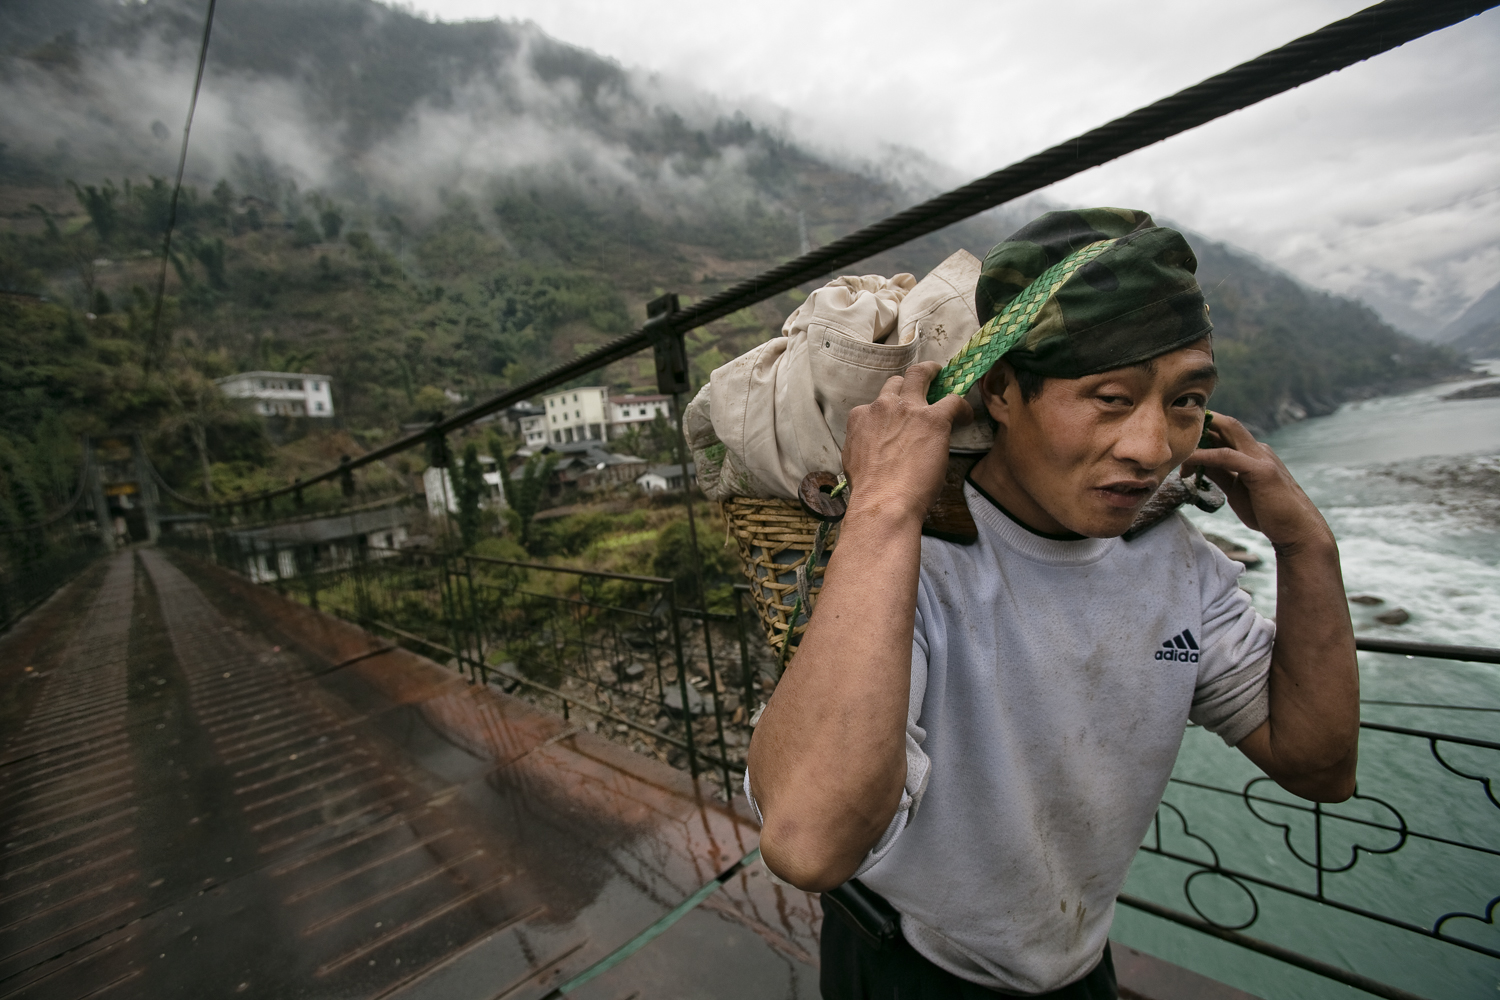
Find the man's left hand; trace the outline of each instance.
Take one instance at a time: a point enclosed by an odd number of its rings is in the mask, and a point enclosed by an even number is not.
[[[1246,525],[1265,534],[1278,551],[1300,548],[1312,543],[1333,543],[1333,536],[1323,517],[1272,449],[1258,440],[1236,419],[1215,412],[1208,434],[1219,443],[1217,447],[1201,448],[1191,454],[1182,468],[1183,478],[1191,478],[1201,465],[1210,479],[1223,489],[1233,510]]]

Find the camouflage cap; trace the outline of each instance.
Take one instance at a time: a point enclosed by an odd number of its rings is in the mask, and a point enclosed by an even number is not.
[[[976,310],[982,325],[1002,310],[1047,270],[1087,245],[1110,240],[1110,245],[1076,269],[1044,303],[1020,340],[1004,356],[1015,368],[1046,376],[1077,378],[1135,364],[1191,344],[1212,332],[1203,294],[1194,276],[1198,261],[1181,233],[1155,225],[1149,213],[1129,209],[1096,208],[1045,213],[998,245],[986,256],[976,290]]]

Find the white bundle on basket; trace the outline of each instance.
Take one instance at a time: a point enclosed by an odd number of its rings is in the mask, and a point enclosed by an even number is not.
[[[779,648],[790,633],[795,643],[808,607],[792,622],[801,567],[803,593],[817,594],[832,538],[819,565],[808,565],[819,521],[808,515],[797,501],[799,484],[811,472],[839,473],[849,410],[874,400],[888,378],[923,360],[948,361],[979,327],[973,299],[981,262],[965,251],[956,252],[918,283],[912,275],[839,277],[811,293],[783,324],[782,334],[717,369],[684,413],[684,429],[696,464],[698,485],[710,499],[720,501],[742,557],[751,592],[769,641]],[[952,451],[979,454],[989,449],[993,434],[987,421],[977,421],[953,433]],[[969,402],[981,409],[976,389]]]

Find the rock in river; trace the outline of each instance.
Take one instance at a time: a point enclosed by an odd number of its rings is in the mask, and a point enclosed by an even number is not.
[[[1216,546],[1230,559],[1241,563],[1248,568],[1258,567],[1263,561],[1260,556],[1230,540],[1218,535],[1205,533],[1205,539]]]
[[[1376,615],[1375,620],[1383,624],[1392,625],[1400,625],[1406,623],[1410,618],[1410,614],[1403,608],[1398,607]]]

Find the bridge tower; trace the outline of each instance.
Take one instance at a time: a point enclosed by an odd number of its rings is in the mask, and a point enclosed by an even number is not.
[[[124,432],[103,435],[89,440],[93,460],[89,465],[92,480],[90,490],[102,540],[110,550],[134,542],[156,543],[160,534],[159,491],[138,433]]]

